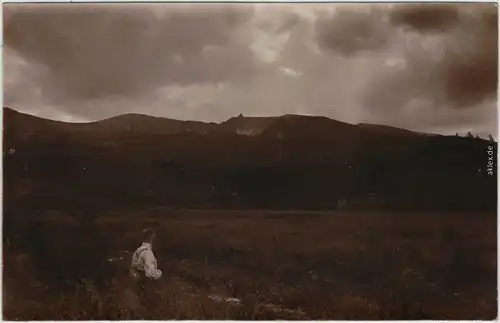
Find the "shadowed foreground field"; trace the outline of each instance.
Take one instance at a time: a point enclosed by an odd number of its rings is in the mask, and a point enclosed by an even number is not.
[[[466,214],[418,214],[239,211],[174,211],[152,209],[94,215],[93,220],[77,221],[56,211],[22,212],[8,215],[18,220],[4,224],[4,319],[15,320],[48,319],[201,319],[493,319],[497,316],[496,288],[497,284],[496,217]],[[141,229],[156,221],[160,224],[154,249],[164,275],[154,290],[155,302],[131,312],[126,273],[130,254],[110,263],[109,257],[119,258],[121,250],[133,251],[138,245],[138,237]],[[216,298],[233,297],[239,301],[225,302]]]

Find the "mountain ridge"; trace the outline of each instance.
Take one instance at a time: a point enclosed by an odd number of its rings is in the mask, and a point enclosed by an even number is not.
[[[126,113],[95,121],[85,122],[71,122],[55,120],[36,116],[20,112],[9,107],[3,107],[3,114],[4,118],[24,119],[23,122],[30,122],[39,121],[46,126],[60,127],[65,129],[74,128],[103,132],[107,130],[120,131],[134,131],[167,134],[178,134],[192,132],[201,134],[214,133],[235,133],[239,135],[256,135],[261,134],[277,123],[282,127],[290,127],[290,123],[298,123],[306,127],[308,122],[325,125],[329,122],[331,126],[352,126],[390,135],[432,135],[439,136],[440,134],[423,133],[397,127],[384,125],[364,123],[352,124],[324,116],[314,116],[295,114],[286,114],[278,116],[257,117],[253,116],[249,117],[242,116],[232,117],[219,123],[176,119],[137,113]]]
[[[346,200],[351,210],[467,210],[490,211],[496,209],[496,161],[488,165],[488,150],[496,157],[497,144],[483,139],[452,136],[431,136],[383,127],[353,125],[324,117],[284,116],[271,118],[237,117],[218,124],[188,123],[133,115],[91,124],[66,123],[41,119],[4,109],[4,206],[11,207],[17,203],[33,205],[38,208],[94,209],[138,207],[156,205],[185,208],[294,209],[337,209],[337,200]],[[242,134],[242,130],[259,132]]]

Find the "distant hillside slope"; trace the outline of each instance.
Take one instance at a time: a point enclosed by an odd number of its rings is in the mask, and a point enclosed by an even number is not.
[[[14,125],[29,128],[35,131],[42,130],[46,131],[51,127],[55,129],[63,129],[68,132],[96,132],[101,133],[138,132],[156,134],[173,134],[189,132],[205,133],[213,129],[217,125],[214,123],[207,123],[195,121],[183,121],[172,119],[155,117],[139,114],[127,114],[109,118],[94,122],[82,123],[70,123],[54,121],[20,113],[12,109],[4,107],[3,110],[5,120],[8,120],[7,126]]]
[[[423,135],[428,136],[437,136],[437,134],[423,133],[419,132],[415,132],[405,129],[390,126],[362,123],[360,123],[356,125],[358,126],[365,129],[366,129],[380,133],[391,134],[405,136]]]
[[[155,117],[138,114],[126,114],[99,121],[92,124],[94,127],[98,128],[102,131],[127,131],[162,134],[176,134],[189,132],[193,132],[203,134],[212,130],[216,127],[216,123],[207,123],[195,121],[183,121],[172,119]]]
[[[191,208],[273,208],[336,209],[340,204],[347,209],[451,210],[496,210],[496,164],[492,165],[493,174],[489,175],[488,154],[496,155],[497,143],[479,139],[450,136],[429,136],[391,127],[372,125],[354,125],[322,117],[290,115],[266,118],[232,118],[219,124],[183,121],[130,114],[91,123],[75,124],[52,121],[26,115],[4,107],[4,196],[7,207],[21,203],[23,207],[112,208],[157,204]]]

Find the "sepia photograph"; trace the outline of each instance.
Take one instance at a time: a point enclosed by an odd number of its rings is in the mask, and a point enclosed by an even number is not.
[[[495,320],[498,315],[497,267],[498,9],[497,2],[332,3],[203,3],[135,2],[13,3],[2,3],[3,31],[3,63],[2,318],[9,321],[72,320]]]

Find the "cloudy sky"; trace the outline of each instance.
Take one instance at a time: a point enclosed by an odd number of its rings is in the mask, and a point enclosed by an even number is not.
[[[241,113],[247,116],[267,116],[291,113],[321,115],[352,123],[365,122],[392,125],[414,130],[451,134],[470,131],[480,134],[497,133],[497,6],[491,4],[207,4],[7,4],[3,6],[4,30],[3,60],[4,64],[4,106],[46,118],[75,122],[91,121],[130,112],[173,118],[219,122]]]

